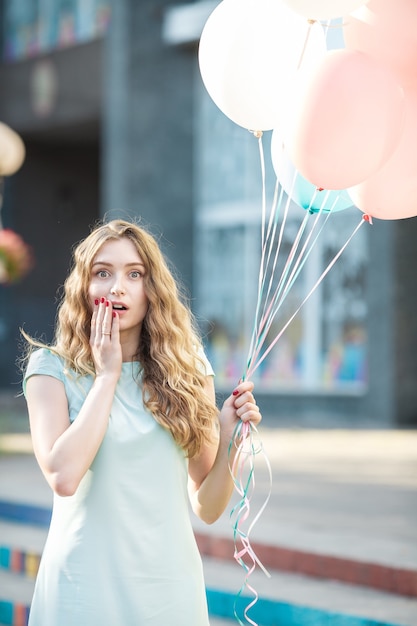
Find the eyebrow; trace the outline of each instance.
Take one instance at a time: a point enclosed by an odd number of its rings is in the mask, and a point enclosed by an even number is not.
[[[113,267],[113,263],[108,262],[106,261],[102,261],[98,260],[93,263],[92,266],[93,267],[97,265],[100,265],[109,267]],[[125,267],[139,267],[139,266],[145,269],[145,265],[141,262],[131,262],[125,264]]]

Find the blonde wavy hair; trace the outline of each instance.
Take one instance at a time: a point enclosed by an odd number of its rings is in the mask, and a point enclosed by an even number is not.
[[[47,347],[65,359],[66,365],[80,375],[96,375],[89,342],[90,337],[91,311],[88,294],[93,260],[104,243],[110,240],[129,239],[135,246],[146,269],[144,277],[145,290],[149,303],[148,310],[142,325],[141,335],[136,355],[141,364],[144,405],[153,415],[157,422],[170,431],[177,444],[186,451],[189,458],[197,456],[205,444],[212,441],[218,413],[216,406],[205,390],[206,377],[203,364],[198,355],[201,343],[192,314],[168,265],[154,237],[143,228],[132,222],[121,220],[114,220],[98,226],[74,249],[72,267],[64,285],[64,290],[58,310],[54,341],[50,347],[22,333],[32,347]]]

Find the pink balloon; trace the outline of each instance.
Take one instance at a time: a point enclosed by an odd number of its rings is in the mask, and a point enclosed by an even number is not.
[[[346,49],[361,51],[370,55],[391,69],[398,77],[399,82],[404,86],[417,85],[417,0],[370,0],[367,5],[360,8],[345,18],[343,31]]]
[[[307,180],[319,187],[327,189],[343,189],[358,184],[379,170],[389,158],[399,142],[404,123],[405,103],[403,91],[389,71],[369,56],[356,51],[337,50],[328,52],[311,76],[302,103],[293,120],[291,129],[287,135],[287,146],[294,165]]]
[[[377,173],[348,191],[353,201],[360,210],[380,219],[399,219],[417,216],[417,91],[406,93],[406,111],[404,132],[397,148],[390,159],[386,163]]]

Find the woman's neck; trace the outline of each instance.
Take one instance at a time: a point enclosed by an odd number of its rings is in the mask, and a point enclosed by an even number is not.
[[[126,334],[122,333],[120,335],[120,340],[122,352],[122,361],[127,362],[138,361],[138,356],[137,358],[138,353],[139,339],[136,334],[136,332],[134,337],[131,333]]]

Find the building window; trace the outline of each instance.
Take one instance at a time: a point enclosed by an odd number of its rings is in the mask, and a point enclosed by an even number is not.
[[[4,0],[4,8],[3,61],[14,61],[35,56],[56,49],[92,40],[102,35],[107,30],[110,17],[110,0]]]

